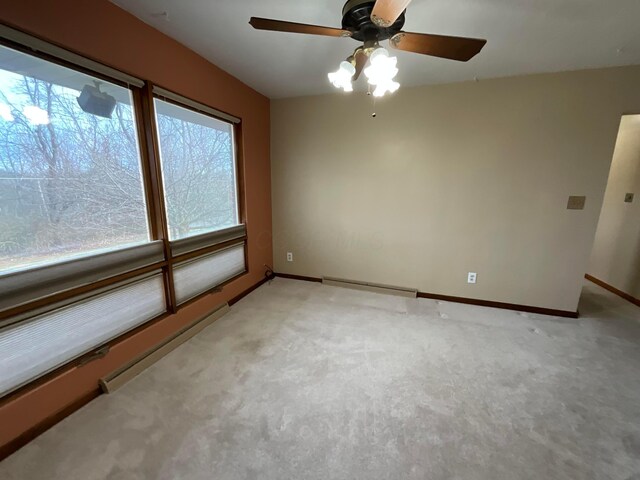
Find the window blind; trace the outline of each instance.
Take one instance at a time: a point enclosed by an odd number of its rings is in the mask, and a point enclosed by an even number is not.
[[[174,279],[176,298],[179,304],[184,302],[246,271],[244,248],[244,242],[205,256],[177,265],[174,269]]]
[[[94,255],[81,257],[53,264],[7,274],[0,276],[0,311],[43,298],[56,293],[65,291],[163,261],[164,257],[162,242],[156,241],[150,243]]]
[[[0,330],[0,397],[54,369],[78,357],[165,312],[166,308],[162,275],[156,274],[150,277],[133,282],[108,292],[33,318],[28,321]]]
[[[173,256],[177,256],[203,248],[215,245],[229,241],[246,237],[246,229],[245,225],[238,225],[221,230],[209,233],[185,238],[171,242],[171,249]]]

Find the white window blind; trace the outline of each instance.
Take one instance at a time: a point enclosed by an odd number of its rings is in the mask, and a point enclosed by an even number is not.
[[[129,284],[69,306],[43,314],[28,321],[0,331],[0,396],[5,394],[82,355],[102,344],[120,335],[165,312],[166,308],[162,275],[154,276]]]
[[[200,258],[177,265],[174,269],[174,280],[176,297],[179,304],[184,302],[242,273],[246,270],[244,251],[244,242]]]
[[[162,241],[155,241],[150,243],[89,256],[85,256],[9,274],[0,275],[0,311],[77,287],[83,286],[162,261],[164,258]]]
[[[246,237],[246,229],[245,225],[239,225],[224,229],[195,236],[185,238],[171,242],[171,251],[174,256],[180,255],[213,245]]]

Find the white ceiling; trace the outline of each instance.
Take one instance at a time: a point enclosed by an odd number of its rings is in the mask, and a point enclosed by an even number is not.
[[[640,0],[413,0],[407,11],[406,31],[433,33],[485,38],[489,43],[478,56],[466,64],[397,51],[400,84],[412,86],[537,73],[634,64],[640,64]],[[342,0],[111,0],[115,3],[154,27],[182,43],[270,98],[290,97],[333,92],[326,73],[337,69],[339,62],[347,57],[358,44],[352,39],[257,31],[248,25],[249,17],[255,16],[337,27],[341,27]],[[365,81],[362,77],[358,83],[364,88]]]

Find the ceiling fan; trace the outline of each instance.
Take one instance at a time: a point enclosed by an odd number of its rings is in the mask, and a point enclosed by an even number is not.
[[[402,28],[405,22],[406,9],[412,0],[348,0],[343,8],[342,28],[335,28],[253,17],[249,22],[255,29],[293,33],[298,33],[337,37],[349,37],[364,44],[357,48],[352,55],[342,62],[338,71],[329,74],[330,81],[337,87],[347,91],[353,91],[352,82],[358,79],[364,70],[370,84],[376,87],[373,93],[377,97],[396,90],[400,87],[393,79],[398,72],[396,66],[397,58],[389,56],[388,51],[380,46],[381,41],[388,40],[391,47],[400,50],[464,62],[468,61],[480,52],[487,40],[471,38],[404,32]]]

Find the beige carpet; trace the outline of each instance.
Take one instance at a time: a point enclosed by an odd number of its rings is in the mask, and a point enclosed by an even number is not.
[[[110,397],[104,395],[70,417],[0,464],[0,479],[278,479],[491,479],[520,480],[640,479],[640,310],[591,284],[587,285],[578,321],[419,299],[409,299],[279,279],[255,291],[233,307],[233,311]]]

